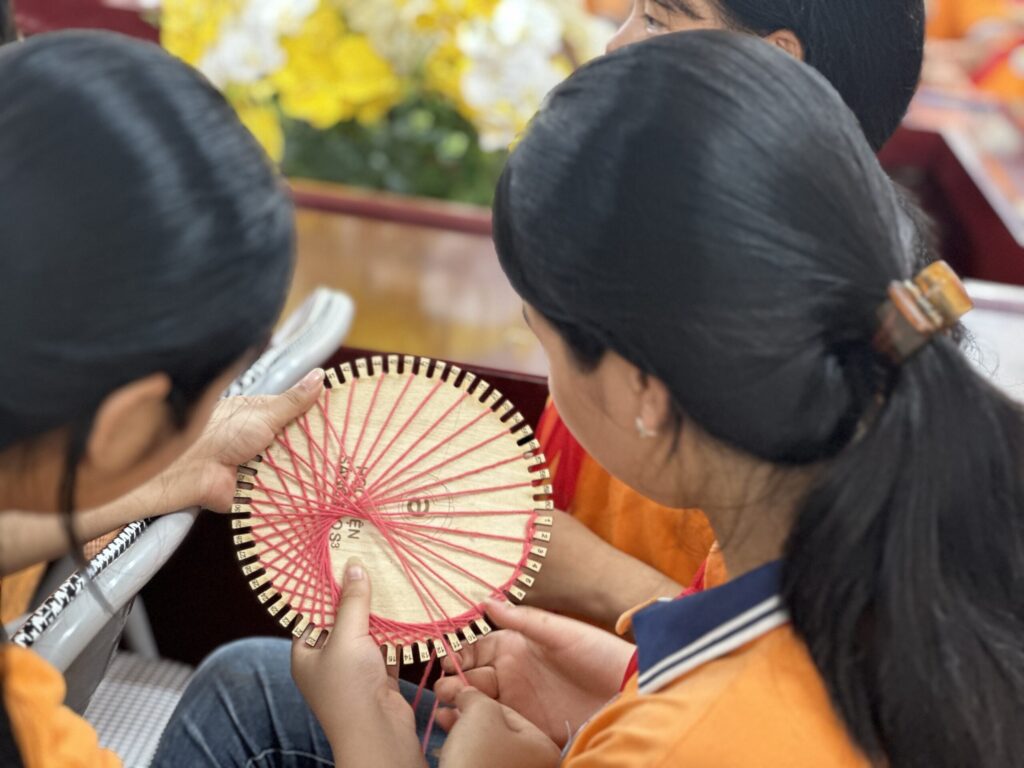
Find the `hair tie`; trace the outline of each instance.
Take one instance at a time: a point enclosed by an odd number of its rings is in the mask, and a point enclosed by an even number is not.
[[[945,261],[937,261],[925,268],[911,281],[893,281],[888,287],[888,298],[878,310],[879,325],[873,341],[876,351],[897,365],[902,364],[933,339],[935,334],[947,331],[957,325],[961,317],[973,308],[973,304],[961,280]]]

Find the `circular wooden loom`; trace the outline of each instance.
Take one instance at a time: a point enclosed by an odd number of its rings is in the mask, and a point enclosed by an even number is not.
[[[387,664],[408,664],[446,655],[490,632],[481,604],[490,597],[523,599],[541,566],[552,525],[549,476],[540,447],[523,418],[500,392],[475,375],[456,366],[428,359],[392,356],[362,359],[327,370],[324,393],[310,412],[287,427],[261,457],[239,468],[233,523],[238,558],[256,596],[297,638],[313,627],[306,640],[312,646],[333,623],[343,568],[350,557],[359,556],[372,578],[370,633],[385,650]]]

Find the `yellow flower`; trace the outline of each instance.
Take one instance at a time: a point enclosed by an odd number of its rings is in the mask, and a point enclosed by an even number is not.
[[[415,23],[418,29],[424,32],[434,32],[453,33],[460,23],[466,21],[481,18],[489,18],[500,0],[429,0],[425,1],[421,0],[417,5],[415,17]],[[416,4],[416,0],[411,1]]]
[[[346,27],[338,11],[328,2],[323,2],[298,33],[281,41],[287,56],[287,64],[270,78],[277,91],[281,108],[287,115],[303,120],[320,129],[326,129],[342,121],[353,119],[368,122],[379,120],[400,100],[402,93],[401,82],[388,62],[379,56],[365,36],[352,33]]]
[[[460,51],[454,40],[450,39],[439,45],[427,59],[424,66],[425,85],[428,90],[442,95],[458,108],[468,118],[473,118],[472,111],[466,103],[462,91],[462,78],[470,65],[468,58]]]
[[[271,104],[262,104],[245,101],[232,102],[242,123],[248,128],[271,158],[276,162],[280,162],[284,154],[285,137],[275,107]]]
[[[161,44],[171,53],[193,66],[198,66],[207,50],[219,39],[223,22],[239,13],[245,4],[245,0],[163,0],[161,15]]]

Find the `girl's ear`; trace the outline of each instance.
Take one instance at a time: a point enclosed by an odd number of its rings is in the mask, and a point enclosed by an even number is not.
[[[799,37],[792,31],[788,29],[782,29],[771,33],[764,38],[765,41],[781,49],[794,58],[802,62],[805,61],[805,49]]]
[[[171,422],[172,416],[167,400],[172,386],[170,378],[165,373],[154,373],[121,386],[105,398],[97,409],[82,461],[94,472],[111,478],[128,475],[158,452],[164,440],[177,431]]]
[[[636,367],[631,372],[631,385],[639,405],[637,427],[650,436],[658,435],[672,428],[673,417],[672,396],[663,382],[656,378],[642,372]]]

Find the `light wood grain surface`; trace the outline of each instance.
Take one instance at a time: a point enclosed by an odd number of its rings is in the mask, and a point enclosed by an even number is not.
[[[338,288],[352,296],[356,305],[356,319],[346,345],[369,349],[419,355],[516,372],[546,375],[547,370],[542,351],[521,317],[521,303],[501,270],[489,237],[301,209],[298,213],[298,254],[296,272],[284,315],[297,306],[318,284]]]

